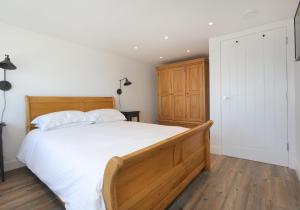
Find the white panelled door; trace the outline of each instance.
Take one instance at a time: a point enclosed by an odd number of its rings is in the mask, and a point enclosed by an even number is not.
[[[286,28],[280,28],[275,30],[259,33],[221,42],[221,61],[222,115],[222,150],[224,155],[242,158],[280,165],[288,166],[287,131],[287,83],[286,60]]]

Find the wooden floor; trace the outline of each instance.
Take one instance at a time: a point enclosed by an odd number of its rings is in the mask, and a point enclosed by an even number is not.
[[[198,176],[180,196],[169,206],[169,210],[185,209],[198,210],[281,210],[300,210],[300,184],[297,180],[295,171],[282,167],[250,161],[240,159],[214,155],[212,158],[212,169],[210,173],[205,172]],[[0,209],[11,210],[34,210],[59,210],[64,209],[56,198],[45,185],[41,184],[37,178],[30,173],[26,168],[15,170],[7,173],[7,178],[5,182],[0,184]]]

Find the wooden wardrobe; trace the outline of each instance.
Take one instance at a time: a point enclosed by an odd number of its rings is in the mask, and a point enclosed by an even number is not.
[[[209,118],[209,84],[208,59],[203,58],[196,59],[168,64],[161,65],[157,67],[157,95],[158,123],[169,125],[178,125],[186,127],[193,127],[206,122]]]

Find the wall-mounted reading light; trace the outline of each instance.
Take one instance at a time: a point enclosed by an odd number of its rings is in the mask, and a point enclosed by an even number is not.
[[[1,67],[4,71],[4,80],[2,81],[0,81],[0,89],[4,91],[6,91],[10,90],[12,86],[10,82],[6,81],[6,71],[9,70],[14,70],[18,68],[10,61],[9,55],[5,55],[5,59],[4,60],[0,62],[0,69]]]
[[[126,76],[125,78],[124,78],[120,80],[119,81],[119,89],[117,89],[117,93],[119,96],[119,108],[121,111],[121,99],[120,95],[122,94],[122,81],[126,80],[125,81],[123,85],[126,86],[128,86],[132,84],[127,78]]]
[[[9,55],[5,55],[5,59],[4,60],[0,62],[0,69],[1,67],[4,71],[4,80],[0,81],[0,90],[4,91],[3,92],[4,103],[1,115],[1,121],[0,123],[3,123],[3,118],[6,107],[6,97],[5,92],[11,89],[12,87],[11,83],[10,82],[6,80],[6,71],[9,70],[14,70],[18,68],[10,61]]]

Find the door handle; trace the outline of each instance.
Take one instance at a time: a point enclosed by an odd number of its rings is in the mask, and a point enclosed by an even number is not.
[[[231,97],[229,96],[223,96],[223,100],[231,100]]]

